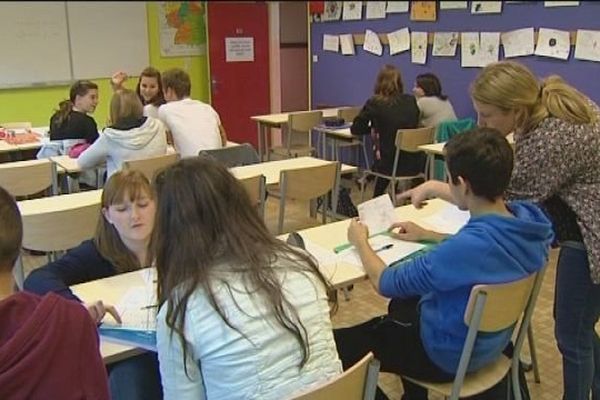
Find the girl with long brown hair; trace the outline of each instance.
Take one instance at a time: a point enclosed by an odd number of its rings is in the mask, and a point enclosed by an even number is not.
[[[158,118],[158,108],[165,103],[162,86],[161,75],[160,71],[152,67],[146,67],[140,74],[135,90],[136,93],[143,105],[143,115]],[[122,89],[124,83],[128,78],[127,74],[122,71],[117,71],[111,78],[111,85],[115,91]]]
[[[279,399],[342,372],[333,338],[327,295],[328,284],[309,255],[271,236],[243,187],[223,166],[210,159],[191,158],[182,160],[159,173],[155,181],[158,208],[155,235],[155,244],[158,285],[159,310],[157,325],[157,344],[165,399],[202,398],[212,399],[239,398]]]

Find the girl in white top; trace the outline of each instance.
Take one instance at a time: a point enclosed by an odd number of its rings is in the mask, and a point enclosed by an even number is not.
[[[159,71],[152,67],[146,67],[141,73],[135,90],[139,98],[143,105],[143,115],[158,118],[158,108],[163,104],[165,104],[165,100],[163,95],[161,75]],[[119,71],[114,74],[111,79],[111,85],[115,91],[123,88],[123,83],[127,80],[128,76],[125,72]]]
[[[157,346],[165,400],[208,399],[282,399],[335,376],[342,371],[333,337],[327,293],[328,284],[309,255],[277,239],[270,234],[241,183],[222,165],[210,158],[196,157],[184,159],[162,171],[155,180],[158,202],[155,244],[158,286]]]
[[[415,85],[413,89],[413,93],[417,99],[417,104],[421,112],[420,121],[420,126],[428,127],[433,126],[437,126],[440,122],[457,120],[453,107],[447,96],[442,94],[441,84],[437,76],[431,73],[425,73],[417,76]]]

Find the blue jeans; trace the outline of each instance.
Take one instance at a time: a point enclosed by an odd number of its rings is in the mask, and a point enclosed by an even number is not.
[[[562,245],[559,255],[557,267],[554,310],[555,322],[555,334],[559,349],[563,358],[563,364],[564,400],[588,400],[590,391],[594,400],[600,399],[600,339],[596,333],[594,327],[600,316],[600,285],[596,285],[591,281],[587,252],[582,243],[568,242]]]
[[[109,375],[109,386],[112,400],[162,400],[162,391],[157,354],[153,352],[147,352],[110,365],[108,369]]]

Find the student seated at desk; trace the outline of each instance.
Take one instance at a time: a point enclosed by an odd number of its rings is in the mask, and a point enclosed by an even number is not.
[[[146,67],[141,73],[139,77],[135,91],[144,106],[143,111],[143,115],[149,117],[158,118],[158,108],[165,103],[162,87],[161,76],[160,72],[156,69],[152,67]],[[114,91],[123,89],[123,85],[128,77],[125,72],[119,71],[114,74],[111,79],[111,85]]]
[[[437,126],[440,122],[457,120],[453,107],[447,96],[443,94],[441,84],[437,76],[431,73],[417,75],[415,86],[414,85],[413,92],[417,100],[417,104],[420,110],[420,121],[419,125],[424,127]]]
[[[442,242],[432,250],[411,260],[387,267],[369,245],[367,227],[357,220],[352,221],[348,231],[348,239],[356,247],[371,282],[379,293],[392,299],[388,307],[388,313],[357,326],[336,330],[335,335],[339,353],[346,369],[371,350],[381,362],[381,370],[428,381],[451,382],[454,378],[468,329],[463,320],[465,310],[473,285],[509,282],[521,279],[539,270],[545,265],[553,236],[552,225],[539,208],[528,202],[504,202],[503,195],[510,179],[513,166],[513,150],[506,140],[496,129],[480,128],[453,137],[445,146],[451,196],[458,207],[471,213],[471,219],[458,233],[450,237],[424,229],[411,222],[394,223],[390,229],[398,229],[397,235],[401,240]],[[485,338],[476,342],[468,371],[472,372],[485,366],[498,358],[510,341],[512,329],[487,334]],[[405,400],[428,399],[426,390],[404,379]],[[379,390],[379,398],[386,398]]]
[[[107,178],[121,168],[123,162],[127,160],[140,159],[167,154],[166,130],[162,122],[152,117],[143,117],[143,105],[135,92],[127,89],[120,89],[113,94],[110,105],[110,115],[111,125],[103,130],[102,134],[95,143],[88,148],[78,157],[77,162],[82,169],[88,169],[107,162]]]
[[[139,269],[151,265],[148,249],[154,224],[155,205],[153,192],[148,180],[141,172],[130,170],[116,172],[108,180],[103,190],[101,202],[101,213],[94,238],[67,252],[64,257],[32,272],[25,281],[24,289],[39,294],[53,292],[68,299],[79,301],[69,288],[69,286]],[[162,399],[157,355],[151,352],[109,365],[109,385],[112,399]],[[99,323],[109,308],[100,301],[89,306],[90,315]]]
[[[86,309],[53,293],[41,297],[27,292],[12,293],[14,285],[11,271],[20,251],[23,231],[21,218],[17,204],[8,192],[0,187],[0,289],[0,399],[88,399],[109,400],[109,394],[105,367],[99,352],[98,337],[95,324]]]
[[[162,75],[162,83],[166,104],[161,106],[159,110],[159,117],[165,124],[172,137],[173,145],[182,158],[198,156],[200,150],[209,150],[224,147],[227,143],[227,137],[217,112],[208,104],[190,98],[191,84],[189,76],[185,71],[176,68],[165,71]]]
[[[198,157],[182,160],[159,173],[154,182],[157,194],[156,257],[160,309],[157,322],[157,344],[165,399],[281,399],[340,374],[341,366],[333,339],[327,294],[328,284],[312,258],[271,235],[240,182],[230,174],[226,168],[214,160]]]

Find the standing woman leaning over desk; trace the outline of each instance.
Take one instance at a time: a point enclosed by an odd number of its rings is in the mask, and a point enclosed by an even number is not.
[[[115,173],[107,181],[102,192],[101,211],[94,238],[83,242],[60,259],[31,272],[24,283],[24,289],[41,295],[50,292],[54,292],[66,298],[79,301],[69,288],[69,286],[136,270],[151,264],[148,254],[151,234],[154,226],[155,204],[153,191],[147,178],[139,171],[128,170]],[[158,372],[158,361],[155,353],[144,354],[109,365],[109,383],[112,400],[146,400],[161,399],[160,378]],[[99,301],[86,305],[95,323],[100,323],[106,312],[116,313],[113,309]]]
[[[540,83],[528,68],[516,62],[503,61],[486,66],[472,84],[471,93],[474,106],[478,114],[479,125],[496,128],[506,135],[514,131],[515,145],[515,166],[507,194],[511,198],[536,200],[544,208],[551,220],[561,248],[557,266],[554,313],[556,339],[563,358],[564,400],[587,400],[591,390],[594,399],[600,396],[600,340],[594,329],[600,314],[600,112],[596,104],[556,75],[548,77]],[[432,196],[448,198],[448,185],[438,181],[430,181],[398,197],[412,197],[413,204],[419,206],[425,198]]]
[[[393,167],[396,148],[395,140],[398,129],[406,129],[417,128],[419,120],[419,110],[415,98],[411,95],[403,93],[403,86],[400,72],[394,65],[384,65],[377,77],[374,89],[374,95],[368,100],[354,120],[351,129],[352,135],[362,135],[371,134],[373,141],[374,159],[373,170],[391,176]],[[401,152],[398,165],[398,173],[404,175],[413,175],[424,169],[425,155],[418,153]],[[389,181],[382,178],[376,178],[374,197],[381,195],[386,191]]]

